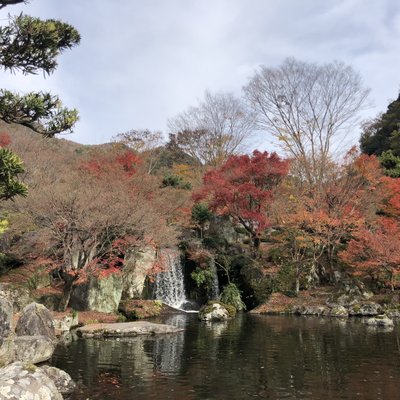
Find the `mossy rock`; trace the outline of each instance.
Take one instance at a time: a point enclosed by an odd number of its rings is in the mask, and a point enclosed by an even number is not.
[[[128,300],[120,303],[119,308],[120,313],[125,316],[128,321],[140,319],[144,319],[154,317],[160,315],[162,310],[163,306],[161,302],[156,300]]]
[[[210,301],[199,310],[199,319],[208,321],[211,320],[224,320],[235,317],[236,313],[236,309],[233,305],[225,304],[219,301]],[[214,312],[217,311],[217,313]]]

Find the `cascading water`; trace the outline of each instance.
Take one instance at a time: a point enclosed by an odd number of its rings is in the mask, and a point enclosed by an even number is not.
[[[164,250],[162,256],[165,257],[168,269],[164,272],[158,273],[155,280],[155,298],[172,307],[180,309],[182,308],[184,304],[188,302],[185,292],[184,279],[180,254],[178,250]]]

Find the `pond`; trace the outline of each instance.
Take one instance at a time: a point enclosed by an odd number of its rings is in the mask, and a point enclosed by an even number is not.
[[[73,400],[94,399],[111,400],[146,399],[203,400],[208,399],[308,399],[312,400],[365,399],[398,399],[400,391],[400,326],[388,331],[368,327],[358,320],[337,320],[318,318],[275,316],[259,316],[246,314],[226,323],[207,324],[199,322],[194,315],[173,315],[161,322],[186,327],[183,333],[157,337],[140,337],[121,340],[77,340],[66,346],[59,346],[53,358],[53,365],[66,370],[79,385],[79,390],[72,396]]]

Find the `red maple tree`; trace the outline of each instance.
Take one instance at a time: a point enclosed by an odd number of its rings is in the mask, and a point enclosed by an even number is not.
[[[287,174],[289,164],[287,160],[283,160],[275,153],[260,152],[256,150],[252,155],[236,155],[229,157],[222,166],[205,174],[202,187],[194,196],[195,201],[207,200],[210,210],[220,215],[228,216],[243,226],[250,233],[255,249],[259,246],[261,233],[269,224],[267,212],[273,198],[273,191]]]

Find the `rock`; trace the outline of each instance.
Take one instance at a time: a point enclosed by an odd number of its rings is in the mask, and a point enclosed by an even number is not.
[[[52,315],[48,309],[44,306],[40,304],[36,303],[32,303],[24,308],[18,321],[15,331],[18,336],[33,336],[42,335],[47,337],[54,341],[56,340],[55,330],[54,328]]]
[[[364,322],[365,323],[368,325],[382,327],[392,327],[395,325],[394,324],[393,320],[389,318],[385,315],[381,315],[376,317],[366,319]]]
[[[46,374],[54,383],[58,391],[62,394],[70,394],[74,392],[76,388],[76,384],[72,379],[69,374],[64,371],[54,367],[48,365],[40,367],[40,370]]]
[[[228,308],[225,304],[218,302],[210,302],[200,310],[199,313],[199,319],[203,321],[221,321],[228,320],[232,316]]]
[[[29,364],[25,364],[21,362],[16,362],[4,368],[0,369],[0,400],[21,400],[25,399],[40,400],[63,400],[62,396],[57,389],[54,383],[41,369]]]
[[[390,318],[400,318],[400,310],[396,309],[390,309],[386,311],[386,315]]]
[[[32,302],[32,298],[30,292],[27,288],[22,287],[8,283],[0,283],[0,298],[5,298],[9,300],[12,304],[15,312],[19,312],[21,310],[27,305]]]
[[[163,304],[159,301],[155,300],[128,300],[126,301],[122,301],[119,306],[119,311],[129,320],[142,319],[157,316],[160,314],[163,308]]]
[[[0,298],[0,346],[2,343],[4,338],[8,337],[11,331],[11,327],[13,315],[13,307],[10,301],[4,298]]]
[[[16,336],[14,343],[14,361],[20,361],[26,363],[35,364],[49,360],[53,354],[55,347],[54,343],[49,337],[43,336]]]
[[[97,311],[107,313],[112,313],[117,311],[122,296],[123,280],[122,273],[115,273],[105,276],[96,276],[92,275],[84,282],[74,285],[69,303],[69,304],[73,309],[81,311]]]
[[[327,309],[325,313],[323,314],[326,316],[343,318],[349,316],[348,310],[343,306],[339,305],[333,305],[331,308]]]
[[[156,257],[156,253],[154,247],[148,247],[140,251],[132,254],[128,256],[123,270],[123,290],[122,299],[139,299],[143,298],[146,279],[154,264]]]
[[[56,315],[58,314],[53,315],[53,325],[56,331],[56,335],[58,335],[62,334],[71,330],[71,328],[78,326],[79,322],[78,314],[79,313],[75,312],[67,315]]]
[[[2,343],[0,346],[0,366],[9,365],[12,361],[13,363],[14,353],[14,340],[13,336],[9,336],[5,338],[4,337]]]
[[[369,303],[365,303],[353,305],[353,306],[349,308],[349,314],[352,316],[373,316],[378,315],[382,312],[382,308],[379,304],[371,302]]]
[[[325,306],[308,306],[302,305],[304,306],[294,306],[292,310],[294,314],[301,315],[322,315],[327,312],[327,307]]]
[[[142,335],[149,335],[173,333],[181,332],[183,329],[164,324],[158,324],[145,321],[134,321],[136,322],[92,324],[87,325],[77,329],[77,335],[84,338],[97,337],[97,338],[106,337],[128,337]]]

